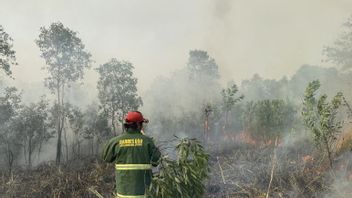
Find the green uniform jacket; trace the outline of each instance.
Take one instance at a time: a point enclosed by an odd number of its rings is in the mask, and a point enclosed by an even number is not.
[[[116,178],[116,192],[118,197],[125,198],[137,198],[144,197],[146,189],[146,187],[150,185],[152,176],[152,171],[151,169],[152,165],[156,166],[161,154],[159,150],[155,145],[152,138],[146,136],[137,131],[127,131],[127,132],[119,136],[110,139],[103,149],[102,159],[107,162],[115,162]]]

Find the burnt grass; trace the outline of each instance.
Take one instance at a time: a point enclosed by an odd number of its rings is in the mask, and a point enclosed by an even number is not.
[[[273,169],[273,175],[271,185],[269,192],[269,197],[322,197],[333,190],[332,186],[331,171],[324,160],[319,160],[316,156],[320,155],[306,142],[300,142],[300,144],[286,145],[253,145],[235,142],[229,142],[222,144],[227,146],[215,145],[207,145],[210,156],[210,171],[209,178],[205,184],[206,188],[206,193],[204,197],[212,198],[219,197],[229,197],[233,198],[238,197],[250,198],[255,197],[266,197],[268,186],[270,182],[272,169]],[[112,193],[114,188],[114,166],[103,162],[95,157],[77,159],[66,163],[60,166],[56,166],[53,161],[41,164],[29,170],[25,168],[17,167],[11,175],[4,169],[0,174],[0,197],[41,197],[52,197],[56,198],[77,197],[93,198],[97,197],[91,190],[95,190],[104,197],[113,197]],[[352,168],[350,163],[347,171],[350,173]]]
[[[114,166],[110,164],[107,164],[93,158],[80,158],[57,167],[54,162],[45,163],[41,164],[30,170],[23,168],[19,168],[13,171],[12,176],[7,172],[2,172],[0,183],[0,197],[7,197],[11,198],[20,197],[36,197],[40,198],[49,197],[59,198],[74,197],[79,197],[96,198],[97,196],[92,193],[89,189],[93,189],[98,191],[105,197],[110,197],[112,194],[114,186]]]
[[[251,145],[238,143],[230,147],[215,150],[211,156],[211,163],[212,171],[210,174],[210,178],[207,184],[207,197],[266,197],[271,177],[271,172],[274,168],[272,181],[269,193],[270,197],[321,197],[321,193],[327,191],[330,181],[318,170],[323,168],[323,164],[318,164],[314,161],[303,161],[302,158],[308,155],[311,150],[303,147],[288,147],[276,146],[276,160],[273,160],[275,145]],[[273,162],[275,165],[273,169]],[[221,174],[222,170],[223,176]]]

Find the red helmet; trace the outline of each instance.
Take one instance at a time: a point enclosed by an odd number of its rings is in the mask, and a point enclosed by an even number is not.
[[[137,111],[130,111],[130,113],[129,111],[125,117],[125,121],[126,123],[141,122],[146,122],[147,124],[148,120],[144,118],[141,112]]]

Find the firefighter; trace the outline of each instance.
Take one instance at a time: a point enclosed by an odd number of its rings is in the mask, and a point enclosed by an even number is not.
[[[143,127],[143,123],[147,123],[149,121],[143,117],[142,113],[136,111],[132,111],[127,114],[124,120],[124,127],[126,132],[109,140],[103,150],[102,157],[104,161],[111,163],[115,163],[116,191],[117,198],[144,198],[146,189],[150,185],[152,177],[152,166],[156,166],[161,154],[159,150],[155,145],[152,138],[146,136],[141,133]]]

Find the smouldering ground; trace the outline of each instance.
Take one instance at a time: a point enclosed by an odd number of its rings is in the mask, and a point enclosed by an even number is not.
[[[330,169],[327,162],[318,159],[319,154],[306,139],[294,142],[286,143],[281,141],[276,148],[273,144],[267,145],[257,145],[238,143],[227,143],[228,147],[213,151],[211,159],[212,170],[210,179],[207,186],[208,192],[207,197],[266,197],[271,177],[272,175],[272,181],[269,193],[270,197],[350,197],[352,190],[348,185],[352,186],[352,153],[345,153],[338,158],[341,160],[335,160],[334,169]]]

